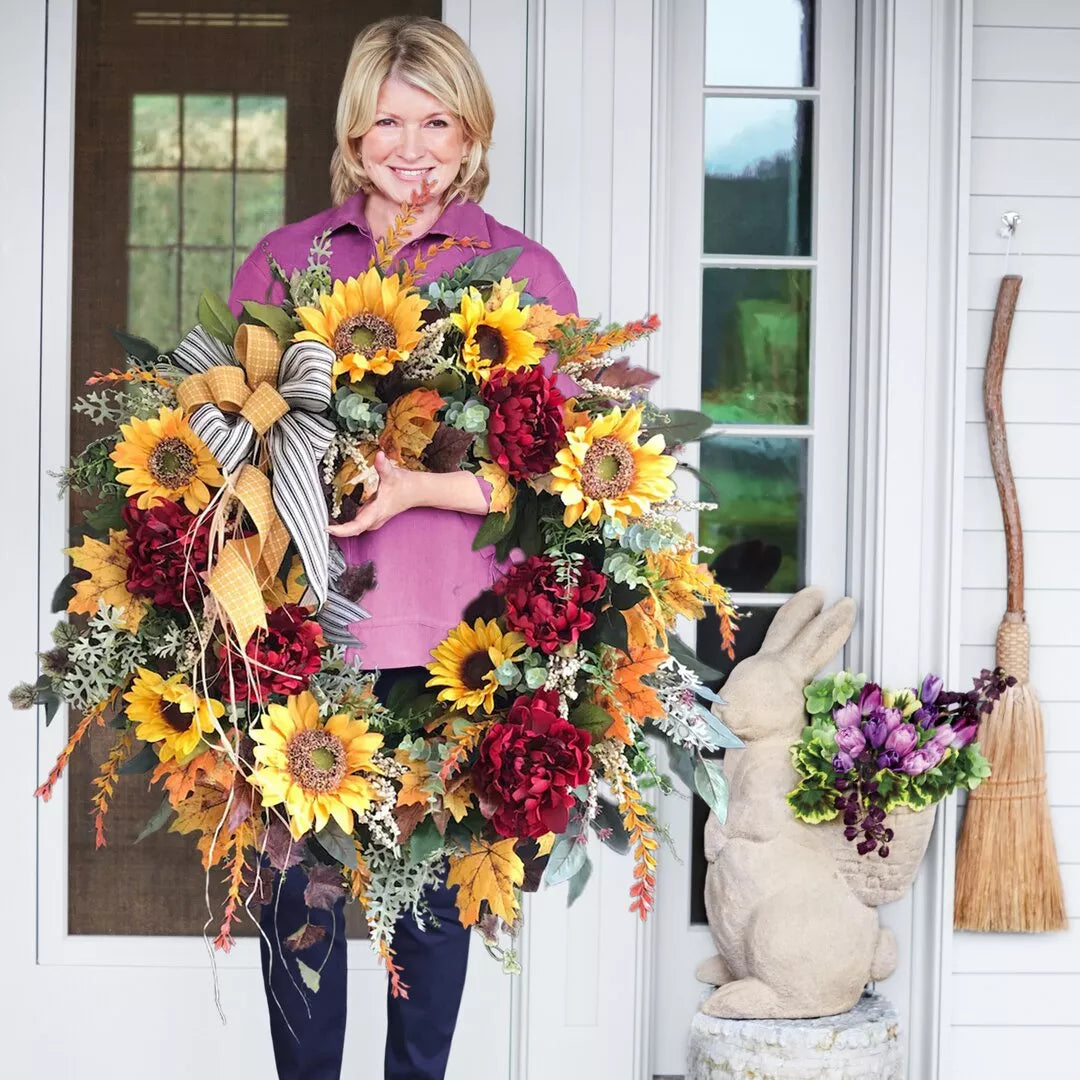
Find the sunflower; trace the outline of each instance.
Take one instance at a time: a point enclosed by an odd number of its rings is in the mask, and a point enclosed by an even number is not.
[[[515,291],[509,292],[495,310],[488,311],[479,292],[471,286],[462,297],[460,311],[450,314],[451,321],[465,336],[463,357],[466,369],[477,381],[486,381],[493,368],[501,366],[512,372],[536,365],[544,354],[534,336],[523,328],[529,316],[530,307],[518,308],[519,294]]]
[[[372,756],[383,744],[383,735],[369,731],[367,723],[342,712],[322,721],[317,702],[310,692],[287,698],[287,705],[271,704],[248,732],[256,744],[253,755],[257,763],[249,780],[260,790],[263,806],[286,805],[292,839],[299,840],[313,827],[319,833],[332,817],[347,835],[355,828],[354,813],[363,814],[377,797],[377,792],[365,774],[381,773]]]
[[[670,476],[677,464],[675,458],[663,454],[664,440],[662,435],[656,434],[641,446],[638,442],[642,413],[641,406],[633,406],[623,413],[618,408],[566,433],[567,446],[558,452],[556,465],[551,471],[553,492],[561,496],[564,506],[564,524],[568,527],[583,516],[595,526],[603,515],[625,525],[630,517],[640,516],[653,503],[666,499],[674,493],[675,485]]]
[[[157,417],[144,420],[135,418],[120,427],[123,438],[109,456],[122,471],[117,474],[118,482],[128,485],[127,496],[138,495],[137,507],[143,511],[161,501],[182,499],[190,513],[197,513],[208,504],[210,498],[208,486],[221,486],[223,478],[212,454],[190,427],[181,408],[172,409],[162,406]]]
[[[488,713],[493,709],[494,695],[499,686],[494,669],[504,662],[514,658],[523,648],[525,643],[521,633],[501,631],[496,620],[486,623],[478,617],[472,628],[463,620],[430,654],[436,659],[427,666],[432,675],[426,686],[442,686],[437,699],[450,702],[453,706],[463,707],[471,714],[482,706]]]
[[[347,372],[351,381],[360,381],[368,371],[380,376],[389,373],[396,362],[405,359],[420,339],[422,324],[421,313],[429,305],[413,288],[402,288],[398,274],[382,277],[374,266],[360,277],[335,282],[332,293],[319,296],[320,307],[298,307],[296,313],[306,329],[296,333],[295,340],[312,340],[325,344],[335,352],[334,377]]]
[[[182,674],[175,674],[166,680],[153,671],[139,667],[130,691],[124,695],[129,719],[136,724],[135,736],[148,743],[162,743],[156,749],[160,760],[166,762],[174,758],[181,763],[193,754],[205,734],[215,730],[214,720],[224,714],[224,706],[217,700],[199,698],[194,689],[182,682]]]

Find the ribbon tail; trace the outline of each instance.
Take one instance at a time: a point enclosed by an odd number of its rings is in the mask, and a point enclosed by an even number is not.
[[[327,641],[332,644],[357,648],[360,644],[349,628],[349,624],[370,618],[370,614],[358,605],[332,589],[328,593],[327,599],[315,617],[322,628]]]
[[[216,366],[237,366],[238,363],[233,349],[211,335],[200,325],[196,325],[175,348],[172,354],[173,363],[190,374],[206,373]]]

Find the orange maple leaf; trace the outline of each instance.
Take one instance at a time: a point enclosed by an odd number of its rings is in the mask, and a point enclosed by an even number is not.
[[[384,427],[379,438],[379,446],[389,458],[397,464],[407,468],[422,469],[420,458],[439,426],[434,414],[446,403],[436,391],[426,388],[418,388],[399,397],[388,408]]]
[[[255,843],[255,832],[251,818],[242,821],[231,832],[225,821],[226,814],[232,812],[229,796],[236,777],[235,767],[226,759],[222,759],[196,782],[190,795],[176,806],[176,817],[169,826],[169,831],[184,834],[200,832],[197,846],[203,857],[203,869],[208,869],[229,854],[232,847],[249,846]]]
[[[518,914],[518,904],[515,888],[524,882],[524,864],[515,851],[516,838],[510,837],[493,843],[474,837],[468,854],[449,857],[449,869],[445,883],[458,886],[456,901],[462,926],[471,926],[479,920],[481,903],[486,901],[492,914],[502,919],[508,924],[514,924]]]
[[[605,737],[618,739],[628,745],[632,744],[633,738],[627,723],[628,719],[640,724],[647,719],[663,716],[663,708],[654,688],[642,682],[643,677],[653,673],[667,656],[666,651],[655,646],[637,647],[630,645],[630,655],[622,653],[613,674],[615,689],[614,695],[603,695],[599,702],[613,717],[613,723],[605,733]]]
[[[149,599],[136,597],[127,591],[127,573],[129,562],[126,545],[126,532],[109,529],[109,544],[85,535],[81,546],[65,549],[77,568],[92,573],[90,579],[76,583],[74,595],[68,605],[68,612],[94,615],[102,601],[123,611],[122,625],[130,632],[136,631],[149,606]]]
[[[176,807],[192,794],[201,775],[213,771],[219,762],[219,756],[210,750],[206,750],[179,766],[174,758],[164,762],[159,762],[151,776],[150,780],[152,784],[164,778],[163,786],[167,793],[171,804]]]

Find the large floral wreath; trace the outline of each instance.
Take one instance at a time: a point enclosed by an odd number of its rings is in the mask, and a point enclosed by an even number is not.
[[[121,769],[161,782],[168,798],[144,832],[163,827],[197,836],[205,870],[222,868],[229,890],[216,945],[227,949],[248,902],[265,896],[269,873],[300,867],[309,877],[308,904],[329,907],[346,894],[363,905],[373,944],[400,989],[391,946],[395,922],[406,909],[423,916],[425,887],[446,873],[465,925],[475,924],[510,968],[522,890],[568,880],[574,898],[589,880],[589,835],[633,856],[632,910],[644,918],[652,906],[660,830],[647,794],[672,787],[656,761],[647,732],[665,736],[673,769],[722,815],[727,801],[722,772],[706,752],[738,743],[714,717],[693,656],[672,632],[679,616],[698,620],[713,606],[730,653],[737,615],[677,516],[700,505],[675,499],[673,446],[700,436],[708,422],[697,413],[660,411],[646,399],[652,375],[610,355],[656,329],[656,318],[614,326],[556,313],[508,276],[519,251],[483,252],[448,275],[417,285],[430,257],[456,243],[444,240],[409,264],[392,261],[416,210],[406,206],[366,273],[343,282],[330,279],[328,235],[316,238],[307,270],[285,276],[286,300],[279,306],[247,302],[240,321],[211,293],[199,303],[199,325],[169,354],[125,334],[126,367],[91,379],[94,388],[74,405],[104,429],[64,471],[61,488],[93,497],[57,606],[82,618],[57,625],[38,682],[13,691],[16,705],[44,704],[47,722],[65,701],[83,716],[38,794],[47,800],[70,755],[92,724],[113,727],[117,738],[94,787],[97,843],[103,845],[109,798]],[[491,485],[490,512],[479,528],[475,546],[493,545],[510,568],[434,651],[426,686],[399,683],[384,704],[373,695],[374,676],[346,658],[370,574],[346,566],[324,528],[377,494],[376,451],[407,469],[474,471]],[[541,360],[550,353],[577,391],[566,399]],[[296,950],[312,944],[310,925],[288,939]]]

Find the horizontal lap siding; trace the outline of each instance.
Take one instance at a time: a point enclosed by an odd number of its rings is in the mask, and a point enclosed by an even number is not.
[[[1018,211],[1023,219],[1011,246],[1008,270],[1024,275],[1003,386],[1009,443],[1025,532],[1027,611],[1032,633],[1032,681],[1042,701],[1046,732],[1048,789],[1071,929],[1055,936],[954,934],[950,1080],[1004,1080],[1023,1075],[1059,1080],[1080,1076],[1080,751],[1080,0],[976,0],[974,7],[968,327],[962,568],[961,659],[964,671],[991,664],[995,632],[1006,602],[1004,538],[987,448],[982,402],[982,376],[997,285],[1004,268],[1004,244],[997,232],[1003,212]]]

